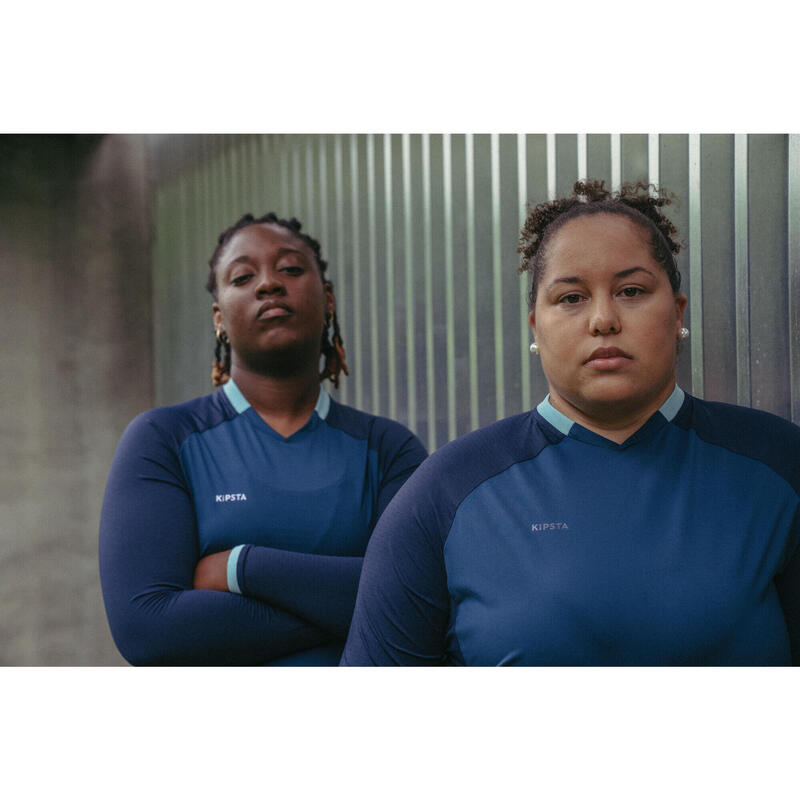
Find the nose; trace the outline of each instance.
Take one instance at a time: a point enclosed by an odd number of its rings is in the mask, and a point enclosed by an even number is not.
[[[621,328],[620,320],[612,299],[598,299],[593,302],[589,320],[590,334],[594,336],[613,334],[619,333]]]
[[[268,268],[263,270],[259,274],[258,281],[256,285],[256,293],[257,297],[284,292],[285,288],[279,272]]]

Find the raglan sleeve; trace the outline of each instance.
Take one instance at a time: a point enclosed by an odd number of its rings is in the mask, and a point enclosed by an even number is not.
[[[102,590],[110,629],[121,654],[133,665],[259,664],[333,640],[330,633],[283,610],[255,599],[224,592],[193,589],[193,573],[199,557],[196,520],[190,491],[180,465],[177,447],[164,421],[157,417],[158,410],[137,417],[123,434],[112,463],[102,507],[99,536],[99,564]]]
[[[433,457],[427,460],[397,493],[380,519],[367,548],[352,621],[341,662],[343,666],[390,665],[439,665],[444,663],[449,615],[449,599],[443,549],[448,513],[439,503],[437,460]]]
[[[352,616],[364,558],[301,553],[259,546],[246,545],[234,555],[236,561],[231,570],[236,576],[236,585],[243,594],[263,600],[311,622],[342,639],[346,637]],[[395,494],[427,456],[426,450],[418,438],[401,425],[378,419],[380,428],[372,433],[370,445],[377,454],[379,479],[371,530]]]

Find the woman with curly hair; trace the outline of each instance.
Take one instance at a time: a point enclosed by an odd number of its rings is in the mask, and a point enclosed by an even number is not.
[[[369,545],[342,664],[593,665],[780,665],[800,662],[800,428],[767,413],[693,398],[675,384],[677,349],[690,333],[684,325],[685,301],[673,255],[678,251],[674,227],[660,210],[669,199],[638,183],[611,194],[600,182],[576,183],[573,196],[537,206],[528,216],[521,235],[522,269],[531,275],[529,324],[550,392],[536,408],[464,436],[435,452],[407,483],[385,513]]]
[[[228,664],[337,665],[350,621],[364,552],[375,522],[400,486],[427,454],[417,438],[398,423],[354,410],[334,401],[320,383],[327,378],[337,387],[341,370],[347,373],[334,296],[318,243],[302,231],[300,223],[271,213],[257,219],[248,214],[221,234],[210,264],[208,282],[217,341],[213,373],[214,393],[176,406],[151,410],[134,420],[123,435],[110,472],[101,518],[99,570],[111,632],[123,656],[133,664]]]

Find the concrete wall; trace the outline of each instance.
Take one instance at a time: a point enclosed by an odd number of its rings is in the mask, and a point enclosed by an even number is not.
[[[2,279],[3,312],[0,321],[4,355],[0,385],[0,506],[0,665],[103,665],[124,663],[114,647],[105,618],[97,567],[97,534],[100,509],[108,468],[121,431],[134,415],[153,405],[150,249],[146,143],[143,137],[106,136],[0,136],[0,272]]]

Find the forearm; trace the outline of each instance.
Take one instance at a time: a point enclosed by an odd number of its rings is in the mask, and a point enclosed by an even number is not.
[[[330,641],[334,637],[313,624],[253,599],[220,592],[194,590],[192,576],[199,559],[197,525],[189,490],[169,437],[143,417],[130,426],[122,438],[111,469],[102,511],[99,536],[99,566],[102,589],[111,633],[122,655],[133,664],[258,664]]]
[[[237,587],[243,595],[263,601],[303,619],[342,639],[346,637],[353,611],[363,559],[359,557],[330,556],[295,552],[248,545],[241,549],[235,571]]]
[[[319,628],[290,614],[253,599],[226,593],[201,590],[173,590],[162,588],[137,594],[127,599],[105,591],[109,622],[115,641],[123,656],[133,665],[250,665],[263,664],[286,655],[329,642],[334,637]]]

